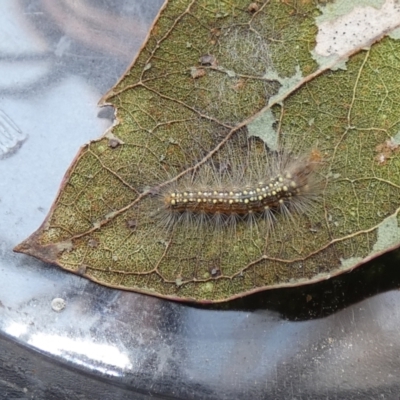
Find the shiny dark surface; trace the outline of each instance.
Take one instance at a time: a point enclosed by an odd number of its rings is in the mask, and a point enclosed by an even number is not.
[[[198,307],[170,302],[138,294],[108,289],[31,258],[12,252],[12,248],[36,229],[48,212],[64,173],[81,144],[100,135],[112,124],[112,110],[96,108],[97,101],[114,83],[131,62],[161,5],[161,1],[30,1],[0,0],[3,12],[0,22],[0,69],[0,132],[7,132],[0,160],[0,399],[135,399],[158,398],[201,399],[398,399],[400,395],[400,291],[399,257],[393,252],[348,274],[312,286],[266,292],[218,306]],[[53,300],[62,298],[66,308],[55,312]]]

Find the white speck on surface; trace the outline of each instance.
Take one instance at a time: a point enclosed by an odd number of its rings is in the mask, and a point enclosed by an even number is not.
[[[367,48],[377,40],[393,31],[400,26],[400,3],[396,0],[386,0],[380,8],[356,5],[363,2],[354,2],[355,7],[349,12],[345,14],[340,14],[340,4],[344,1],[341,0],[335,3],[336,11],[338,16],[333,19],[328,19],[326,15],[321,18],[317,18],[318,32],[316,39],[317,43],[313,52],[316,59],[321,64],[319,57],[330,57],[334,56],[343,57],[357,49]],[[329,10],[330,17],[335,16],[335,11],[331,7]]]
[[[61,298],[54,298],[51,303],[51,306],[54,311],[59,312],[61,311],[65,308],[66,304],[65,300]]]

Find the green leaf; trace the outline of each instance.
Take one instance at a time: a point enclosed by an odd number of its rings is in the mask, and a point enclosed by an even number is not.
[[[400,57],[400,42],[383,36],[398,27],[392,22],[383,30],[364,33],[343,53],[317,52],[316,40],[322,40],[316,23],[336,23],[338,16],[346,17],[338,2],[317,6],[311,1],[270,1],[250,3],[246,1],[176,0],[168,3],[154,25],[148,40],[132,66],[102,101],[116,107],[119,124],[103,137],[84,146],[67,172],[56,200],[42,226],[16,249],[108,286],[186,301],[219,302],[261,290],[312,283],[343,273],[380,254],[399,246],[400,163],[398,139],[400,130]],[[277,224],[267,236],[266,229],[252,230],[251,225],[238,223],[234,236],[230,230],[211,228],[190,230],[192,225],[178,224],[173,231],[162,230],[153,218],[162,205],[157,194],[161,187],[192,174],[195,167],[199,170],[231,154],[230,162],[240,163],[242,155],[234,145],[236,138],[246,141],[249,135],[261,137],[272,151],[287,146],[294,151],[318,151],[322,161],[318,172],[322,185],[319,201],[305,213],[289,219],[277,214]],[[244,161],[256,156],[259,146],[250,146]],[[371,2],[357,1],[360,7]]]

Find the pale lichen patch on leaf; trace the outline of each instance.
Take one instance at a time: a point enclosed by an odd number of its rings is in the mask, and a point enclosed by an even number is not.
[[[271,109],[268,109],[257,118],[247,125],[249,137],[253,136],[261,138],[267,145],[270,150],[274,151],[278,150],[278,135],[277,130],[272,126],[276,123],[276,119],[272,113]]]
[[[399,244],[400,238],[400,230],[398,222],[396,215],[389,217],[383,221],[380,225],[378,229],[377,240],[373,247],[373,252],[378,253],[384,251],[384,250],[395,246]]]
[[[268,70],[264,75],[264,78],[268,80],[275,80],[280,83],[280,87],[278,93],[273,96],[268,100],[270,105],[280,101],[286,96],[284,95],[288,93],[302,81],[303,76],[299,66],[295,66],[296,71],[295,74],[289,77],[280,77],[276,70],[272,69]]]
[[[384,36],[390,33],[400,26],[400,4],[395,0],[387,0],[383,3],[379,1],[358,0],[358,1],[339,0],[320,7],[322,15],[316,19],[318,26],[318,33],[316,39],[316,45],[312,53],[315,60],[322,66],[336,58],[338,59],[342,58],[342,62],[334,66],[344,68],[343,57],[346,61],[348,55],[352,53],[357,49],[369,48],[375,42]]]

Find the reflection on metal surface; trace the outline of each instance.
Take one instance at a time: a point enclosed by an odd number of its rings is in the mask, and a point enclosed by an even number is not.
[[[28,344],[56,356],[60,356],[66,359],[87,367],[93,369],[93,363],[99,363],[96,367],[97,370],[108,375],[118,376],[122,374],[117,369],[125,371],[131,369],[132,365],[128,356],[120,351],[115,346],[95,342],[92,338],[84,339],[78,336],[75,338],[70,338],[54,334],[39,333],[34,335],[28,340]]]
[[[23,133],[17,125],[4,111],[0,109],[0,159],[5,157],[11,154],[20,147],[22,143],[27,139],[27,135]]]
[[[5,333],[6,333],[11,336],[16,338],[20,338],[23,335],[28,332],[28,326],[24,324],[12,321],[10,321],[8,325],[3,328]]]

